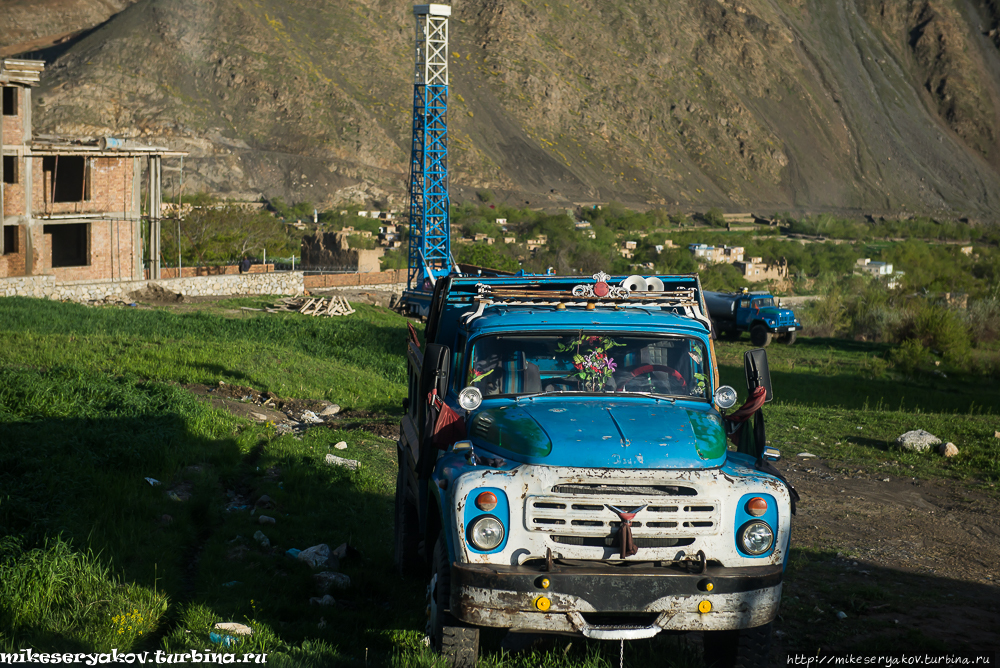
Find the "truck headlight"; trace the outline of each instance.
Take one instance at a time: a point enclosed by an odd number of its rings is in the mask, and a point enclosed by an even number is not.
[[[753,555],[759,555],[768,551],[772,546],[774,537],[772,529],[764,522],[759,520],[749,522],[742,527],[739,536],[740,546],[745,553]]]
[[[495,517],[489,515],[485,515],[476,519],[471,525],[468,530],[468,538],[475,548],[483,552],[490,551],[498,547],[503,541],[505,535],[503,524]]]

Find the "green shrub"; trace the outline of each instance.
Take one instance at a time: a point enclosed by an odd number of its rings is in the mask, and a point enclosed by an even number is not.
[[[992,295],[972,302],[969,306],[966,316],[970,336],[975,344],[993,341],[1000,337],[1000,290],[994,288]]]
[[[917,339],[923,346],[943,354],[952,361],[961,364],[968,356],[970,344],[968,331],[960,313],[953,309],[934,304],[924,304],[916,310],[906,338]]]
[[[890,359],[894,368],[903,373],[909,375],[913,375],[920,371],[925,364],[929,361],[929,354],[927,350],[919,340],[915,339],[908,339],[890,352]]]
[[[839,287],[834,287],[822,298],[810,303],[809,308],[802,311],[802,317],[809,334],[813,336],[825,336],[829,337],[836,336],[846,329],[849,321],[846,304]]]

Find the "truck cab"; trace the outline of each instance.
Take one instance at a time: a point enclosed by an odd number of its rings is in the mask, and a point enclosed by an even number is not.
[[[428,577],[427,636],[451,666],[474,666],[482,626],[521,632],[568,634],[607,640],[645,639],[661,633],[704,631],[707,660],[716,665],[766,665],[771,623],[777,614],[790,537],[791,491],[767,460],[778,455],[764,451],[763,420],[752,429],[723,415],[736,401],[735,389],[720,385],[710,329],[698,276],[661,276],[662,290],[635,292],[626,288],[625,278],[598,273],[592,277],[445,278],[435,288],[423,344],[413,335],[407,350],[410,390],[398,448],[395,531],[396,564],[401,573]],[[762,350],[747,366],[760,405],[771,392]],[[730,433],[740,433],[738,450],[726,446]]]
[[[738,337],[744,331],[749,332],[752,344],[764,348],[774,339],[790,345],[794,343],[798,332],[804,327],[791,309],[781,308],[780,300],[767,292],[752,292],[745,290],[731,293],[713,292],[705,292],[705,301],[717,335]]]

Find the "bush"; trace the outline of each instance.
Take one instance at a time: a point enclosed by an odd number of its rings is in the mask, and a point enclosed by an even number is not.
[[[833,287],[824,297],[809,304],[809,308],[803,310],[801,316],[810,336],[836,336],[847,328],[849,322],[846,304],[839,287]]]
[[[969,335],[960,313],[950,308],[933,304],[924,304],[915,313],[905,338],[918,340],[923,346],[939,352],[952,361],[961,365],[969,355]]]
[[[907,339],[902,344],[895,348],[890,353],[890,359],[895,369],[907,375],[913,375],[921,370],[921,369],[929,359],[929,353],[919,340],[913,339]]]
[[[991,296],[972,302],[969,306],[966,316],[969,332],[974,344],[993,341],[1000,337],[1000,291],[995,287]]]

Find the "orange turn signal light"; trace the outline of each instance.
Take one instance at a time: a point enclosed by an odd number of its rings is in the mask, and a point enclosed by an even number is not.
[[[491,511],[496,508],[498,502],[495,494],[491,492],[482,492],[477,497],[475,503],[477,508],[483,511]]]
[[[754,497],[747,502],[745,507],[748,514],[755,517],[759,517],[765,514],[767,510],[767,504],[766,500],[760,497]]]

